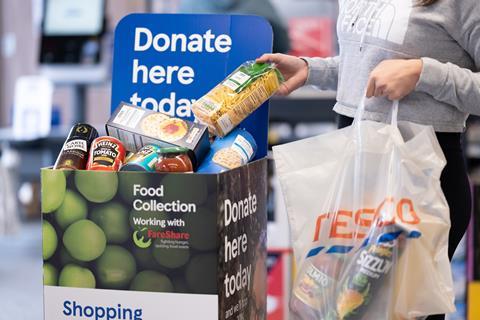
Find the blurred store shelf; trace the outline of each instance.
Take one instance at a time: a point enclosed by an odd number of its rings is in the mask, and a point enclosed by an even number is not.
[[[42,148],[42,142],[54,143],[58,142],[63,143],[70,129],[70,126],[57,126],[53,127],[50,133],[47,137],[42,138],[30,139],[20,139],[15,136],[12,128],[0,128],[0,143],[7,143],[11,146],[21,148],[23,147],[28,148]]]
[[[469,159],[480,159],[480,143],[478,142],[469,142],[466,149],[466,153]]]
[[[37,148],[42,149],[44,143],[49,145],[58,143],[63,144],[72,126],[70,125],[64,125],[60,126],[56,126],[52,127],[49,135],[45,137],[33,139],[18,139],[14,134],[12,128],[0,128],[0,144],[8,143],[11,146],[17,148]],[[93,125],[99,130],[99,134],[105,134],[104,125]]]
[[[270,106],[270,122],[300,123],[307,122],[334,122],[336,118],[335,114],[332,110],[336,100],[335,92],[326,92],[309,88],[304,89],[298,90],[287,97],[280,97],[276,96],[271,99]]]
[[[319,90],[311,86],[306,86],[308,87],[302,87],[293,92],[286,98],[295,99],[308,99],[329,100],[335,100],[336,98],[336,91],[325,91]]]
[[[110,71],[106,64],[90,66],[88,65],[83,65],[73,64],[71,65],[62,65],[58,66],[54,65],[43,65],[39,66],[39,73],[52,81],[58,85],[76,85],[81,84],[96,85],[104,84],[109,78]]]
[[[20,182],[27,181],[39,181],[39,173],[41,168],[51,166],[54,162],[72,126],[67,126],[58,126],[52,127],[50,134],[46,137],[34,139],[18,139],[14,134],[12,128],[0,128],[0,145],[1,149],[8,148],[18,153],[21,160],[20,166],[18,168]],[[105,133],[104,125],[96,125],[95,127],[99,129],[99,134],[104,135]]]

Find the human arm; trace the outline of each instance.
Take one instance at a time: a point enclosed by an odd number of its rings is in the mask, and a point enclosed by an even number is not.
[[[288,55],[275,53],[277,54],[265,54],[256,60],[261,63],[270,62],[276,63],[275,64],[286,80],[278,90],[278,95],[287,95],[304,85],[314,85],[322,89],[336,89],[338,81],[338,57],[328,58],[300,58]]]
[[[391,100],[400,100],[409,94],[414,91],[427,93],[437,100],[454,106],[464,112],[472,114],[480,114],[480,73],[461,67],[451,63],[442,63],[434,59],[425,57],[420,59],[399,60],[386,60],[382,62],[371,72],[367,87],[367,92],[366,94],[367,98],[384,96]]]
[[[391,99],[399,100],[413,91],[422,92],[430,95],[437,100],[451,105],[466,113],[480,115],[480,75],[479,71],[480,65],[480,9],[476,0],[465,0],[462,9],[452,13],[453,18],[448,20],[444,28],[449,34],[468,54],[473,60],[474,65],[469,68],[464,68],[449,62],[442,62],[432,58],[424,57],[420,59],[404,60],[386,60],[379,64],[371,73],[367,92],[367,96],[385,96]],[[444,5],[450,5],[448,1]],[[450,54],[458,54],[455,51]]]
[[[428,58],[422,58],[423,62],[423,67],[419,82],[416,87],[417,91],[428,93],[433,96],[436,100],[447,103],[456,107],[460,110],[466,113],[480,115],[480,73],[463,68],[451,63],[442,63],[436,60]]]
[[[374,97],[386,97],[390,100],[400,100],[409,94],[414,91],[422,72],[422,65],[423,63],[421,59],[393,59],[389,60],[384,60],[374,68],[370,74],[369,79],[367,84],[366,95],[369,98]]]
[[[338,82],[338,76],[340,59],[338,55],[334,57],[322,58],[302,58],[307,62],[309,69],[308,76],[305,85],[312,85],[317,87],[323,90],[337,90]]]
[[[416,90],[427,93],[433,96],[436,100],[450,104],[462,111],[467,113],[480,115],[480,73],[478,72],[480,68],[480,8],[477,0],[464,0],[461,7],[455,6],[454,17],[447,26],[446,30],[452,37],[469,55],[472,59],[475,65],[472,70],[450,63],[443,63],[437,60],[428,58],[422,58],[423,64],[423,68]]]

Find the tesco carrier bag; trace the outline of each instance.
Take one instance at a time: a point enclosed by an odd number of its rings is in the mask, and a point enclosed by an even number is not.
[[[446,162],[432,127],[406,122],[397,122],[398,102],[393,103],[391,124],[360,120],[364,112],[364,100],[358,108],[353,125],[340,130],[272,148],[290,222],[298,272],[294,284],[290,306],[291,318],[296,319],[321,320],[424,319],[427,315],[454,312],[454,295],[448,253],[449,209],[440,185],[440,174]]]

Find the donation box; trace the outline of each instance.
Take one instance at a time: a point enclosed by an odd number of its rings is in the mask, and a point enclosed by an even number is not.
[[[266,319],[266,227],[268,102],[256,111],[239,126],[250,132],[257,142],[258,150],[255,160],[244,166],[218,174],[79,171],[41,169],[42,194],[44,279],[44,320],[75,319],[110,320],[205,319]],[[272,40],[271,26],[262,18],[253,16],[133,14],[124,18],[116,28],[115,36],[111,110],[122,101],[144,108],[169,114],[176,117],[193,120],[190,105],[221,81],[239,65],[271,50]]]

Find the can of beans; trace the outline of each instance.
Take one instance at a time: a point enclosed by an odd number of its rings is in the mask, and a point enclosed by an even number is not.
[[[87,170],[114,171],[118,171],[124,162],[125,161],[126,151],[124,146],[121,141],[115,138],[107,136],[103,136],[98,138],[93,141],[90,152],[89,159],[87,166]]]
[[[157,172],[193,172],[193,168],[194,166],[192,160],[193,155],[189,149],[181,147],[168,147],[166,148],[162,148],[158,154],[158,160],[155,167]]]
[[[158,157],[158,153],[161,149],[159,146],[151,144],[143,146],[137,153],[128,158],[128,162],[125,163],[119,171],[142,171],[151,172],[155,171],[155,166],[157,162]]]

